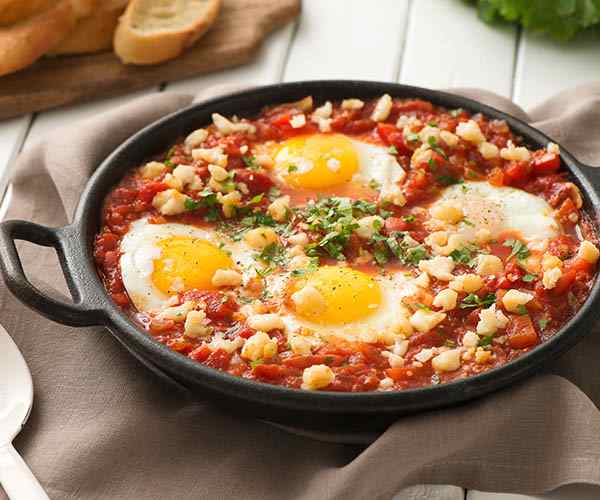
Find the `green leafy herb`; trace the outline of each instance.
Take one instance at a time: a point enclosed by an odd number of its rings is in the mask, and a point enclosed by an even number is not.
[[[256,171],[261,169],[260,165],[259,165],[255,156],[243,156],[242,159],[247,168]]]
[[[427,163],[431,171],[434,172],[437,170],[437,162],[432,158],[430,158]]]
[[[500,20],[520,24],[527,30],[539,34],[545,34],[562,41],[571,39],[580,31],[596,29],[600,23],[600,0],[470,0],[478,6],[479,17],[484,21],[490,23]]]
[[[460,221],[464,224],[468,226],[473,227],[475,226],[475,224],[469,220],[465,218],[464,218]]]
[[[420,303],[416,303],[413,305],[419,309],[429,312],[432,310],[427,306],[424,304]]]
[[[475,255],[479,249],[474,245],[467,245],[465,246],[454,250],[450,253],[450,257],[457,263],[462,264],[469,266],[473,266],[475,262]]]
[[[200,208],[202,205],[200,200],[195,200],[190,198],[186,198],[184,202],[184,205],[185,209],[191,211]]]
[[[525,282],[530,282],[534,281],[537,277],[535,274],[525,274],[522,279]]]
[[[287,260],[285,251],[284,247],[275,243],[271,243],[264,248],[258,256],[259,260],[267,264],[279,265],[282,266],[286,264]]]
[[[264,360],[262,359],[256,359],[258,360],[251,361],[250,365],[252,369],[253,369],[262,364],[264,364]]]
[[[541,330],[545,330],[549,322],[549,320],[544,318],[538,320],[538,324]]]
[[[310,261],[309,265],[305,268],[292,270],[291,275],[295,277],[304,276],[313,272],[317,270],[318,268],[319,263],[319,259],[317,258],[311,258]]]
[[[451,176],[446,175],[436,176],[436,181],[441,184],[447,186],[458,184],[463,184],[465,180],[455,178]]]
[[[396,146],[393,145],[388,148],[388,153],[394,155],[398,154],[398,150],[397,150]]]
[[[248,204],[252,205],[253,204],[257,204],[261,202],[265,196],[264,193],[259,193],[261,194],[256,195],[248,201]]]
[[[402,220],[407,223],[413,223],[417,220],[416,219],[415,215],[410,214],[402,217]]]
[[[528,313],[528,311],[525,305],[523,304],[519,304],[517,307],[517,308],[519,315],[527,315]]]
[[[289,165],[287,169],[288,171],[288,173],[292,173],[298,171],[298,167],[295,165]]]
[[[518,260],[522,260],[528,257],[530,253],[526,245],[519,240],[515,240],[509,239],[511,240],[506,240],[503,244],[503,246],[511,248],[511,252],[506,260],[509,260],[515,256]]]
[[[460,306],[461,309],[474,308],[480,307],[485,308],[495,303],[496,299],[496,295],[493,293],[488,293],[482,298],[475,294],[469,294],[461,301]]]
[[[459,115],[463,113],[463,109],[462,108],[458,108],[450,111],[450,115],[455,118],[459,116]]]
[[[429,125],[431,127],[438,127],[438,126],[437,122],[433,121],[430,121],[426,124]]]
[[[492,344],[493,339],[493,335],[488,335],[490,336],[485,336],[479,340],[478,345],[482,347],[488,346]]]
[[[437,153],[445,159],[447,159],[447,156],[445,152],[439,145],[436,138],[437,137],[431,136],[428,139],[428,143],[431,149]]]

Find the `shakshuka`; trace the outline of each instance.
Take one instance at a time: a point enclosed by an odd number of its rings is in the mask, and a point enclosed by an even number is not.
[[[255,118],[226,117],[215,113],[211,124],[191,131],[164,154],[129,172],[107,197],[95,246],[96,264],[110,295],[151,337],[193,360],[240,377],[293,388],[333,391],[393,391],[444,383],[487,371],[527,352],[556,333],[586,300],[594,279],[599,253],[595,228],[583,209],[580,191],[561,167],[559,145],[550,142],[542,149],[529,149],[503,122],[461,109],[444,109],[418,99],[395,99],[387,94],[372,100],[350,98],[337,102],[315,103],[312,98],[266,108]]]

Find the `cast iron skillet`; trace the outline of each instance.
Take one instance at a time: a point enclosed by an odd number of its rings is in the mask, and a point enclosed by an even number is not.
[[[95,172],[83,193],[71,225],[59,228],[50,228],[23,221],[8,221],[0,224],[0,267],[7,285],[14,295],[31,308],[50,319],[71,326],[104,325],[137,358],[148,367],[190,389],[196,396],[210,399],[233,410],[237,415],[248,415],[315,430],[371,430],[382,428],[400,415],[458,404],[509,385],[532,374],[572,346],[590,330],[590,324],[599,317],[598,298],[600,280],[596,280],[589,298],[575,316],[550,340],[508,364],[476,376],[447,384],[405,391],[380,393],[342,393],[295,390],[249,381],[206,367],[179,354],[154,340],[136,325],[111,301],[98,276],[92,257],[92,243],[100,221],[100,209],[104,198],[127,168],[138,166],[150,157],[168,149],[176,139],[210,122],[212,112],[252,116],[265,105],[293,101],[311,94],[318,102],[350,97],[371,98],[387,93],[395,97],[418,97],[448,108],[462,108],[507,121],[511,128],[531,146],[545,146],[550,139],[524,122],[470,99],[428,89],[385,83],[357,81],[309,81],[267,86],[237,93],[192,106],[165,117],[134,135],[109,156]],[[56,250],[73,299],[72,304],[55,300],[35,288],[26,278],[15,245],[15,240],[24,240]],[[582,164],[561,148],[562,161],[583,193],[585,210],[597,220],[600,208],[600,172]]]

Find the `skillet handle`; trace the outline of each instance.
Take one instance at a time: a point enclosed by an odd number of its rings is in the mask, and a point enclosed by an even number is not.
[[[82,255],[82,243],[79,236],[69,227],[54,229],[26,221],[13,220],[0,223],[0,271],[10,291],[20,300],[35,311],[52,320],[70,326],[88,326],[105,324],[105,314],[102,307],[103,299],[94,294],[91,287],[83,276],[81,266],[77,261],[77,257]],[[45,294],[38,289],[27,279],[14,240],[23,240],[42,246],[55,248],[67,283],[73,299],[72,303],[57,300]]]

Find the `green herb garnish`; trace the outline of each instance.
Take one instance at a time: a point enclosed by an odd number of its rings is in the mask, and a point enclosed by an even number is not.
[[[480,307],[485,308],[495,303],[496,299],[496,295],[493,293],[488,293],[482,298],[475,294],[469,294],[461,301],[460,306],[461,309],[474,308]]]

